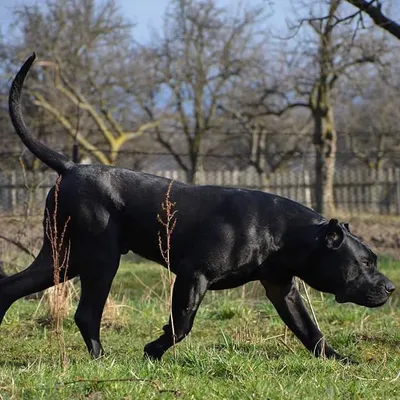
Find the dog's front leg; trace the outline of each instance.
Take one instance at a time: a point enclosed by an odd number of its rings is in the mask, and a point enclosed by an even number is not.
[[[260,281],[266,290],[266,294],[276,309],[278,313],[284,322],[304,345],[309,350],[317,357],[324,357],[333,358],[347,362],[351,361],[347,357],[343,357],[327,345],[323,335],[311,318],[306,308],[296,287],[294,277],[285,281],[269,280]]]
[[[175,337],[175,343],[179,342],[187,336],[192,328],[194,319],[199,306],[208,288],[209,282],[203,274],[195,273],[190,276],[182,274],[177,276],[174,286],[172,302],[172,321],[170,317],[168,325],[164,327],[164,334],[154,341],[146,345],[144,349],[144,356],[150,358],[160,360],[162,356],[174,343],[172,324],[174,329]]]

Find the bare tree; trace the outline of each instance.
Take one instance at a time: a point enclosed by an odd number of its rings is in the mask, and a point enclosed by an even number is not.
[[[271,115],[259,115],[250,107],[246,107],[242,105],[234,108],[227,105],[219,107],[226,112],[232,119],[232,123],[238,125],[239,132],[236,138],[245,142],[245,149],[242,150],[242,158],[247,156],[248,162],[247,166],[252,167],[258,175],[260,188],[267,183],[262,180],[267,179],[275,172],[284,167],[297,156],[301,155],[305,148],[307,141],[305,134],[310,129],[310,119],[307,119],[301,127],[300,120],[305,119],[297,114],[295,120],[286,114],[284,119]],[[234,127],[231,131],[235,132]]]
[[[398,77],[399,73],[397,52],[392,49],[397,48],[396,43],[387,43],[383,47],[375,42],[382,42],[382,38],[377,38],[376,31],[363,18],[364,13],[368,15],[374,23],[385,31],[391,33],[393,37],[400,39],[400,25],[386,14],[396,12],[396,3],[374,0],[369,1],[359,0],[347,0],[348,3],[359,9],[354,14],[349,10],[336,18],[336,24],[348,24],[353,30],[352,40],[364,30],[363,39],[365,43],[375,49],[376,57],[380,61],[378,74],[365,70],[360,73],[361,77],[347,77],[346,83],[340,89],[349,91],[349,87],[356,88],[357,101],[353,102],[347,98],[346,112],[349,118],[345,129],[347,146],[356,158],[364,163],[368,168],[376,173],[381,170],[384,164],[390,162],[395,165],[395,155],[399,148],[398,129],[398,110],[397,91],[400,86]],[[386,5],[386,11],[382,10]]]
[[[233,16],[227,8],[218,7],[215,1],[173,0],[166,13],[163,36],[158,38],[159,45],[155,46],[156,59],[155,74],[164,91],[165,102],[171,114],[175,115],[174,123],[169,122],[169,129],[156,129],[158,141],[167,151],[174,155],[176,161],[181,168],[186,171],[188,181],[194,182],[201,159],[205,137],[221,127],[222,119],[217,110],[217,105],[226,98],[238,78],[251,63],[261,44],[257,29],[260,23],[265,17],[265,9],[263,5],[238,10]],[[149,117],[153,118],[152,107],[146,106]],[[189,154],[187,159],[181,155],[183,151]],[[175,138],[171,134],[172,130],[179,133]]]
[[[358,161],[365,165],[372,174],[377,175],[384,166],[395,166],[400,150],[400,139],[398,123],[400,112],[400,102],[397,95],[397,91],[393,86],[393,82],[388,76],[383,80],[380,74],[370,75],[367,81],[362,75],[357,79],[348,80],[342,83],[343,90],[339,96],[339,100],[344,104],[338,107],[337,116],[339,128],[343,133],[345,141],[343,150],[350,153],[351,157],[348,161],[354,164]]]
[[[15,15],[17,25],[22,33],[23,45],[10,40],[7,45],[14,63],[26,57],[26,49],[33,49],[37,52],[39,60],[36,65],[42,68],[35,68],[28,83],[29,101],[34,107],[37,117],[33,117],[46,135],[42,140],[55,142],[56,147],[70,147],[73,140],[77,140],[82,150],[101,163],[115,165],[121,147],[157,125],[160,121],[149,121],[148,117],[138,108],[121,83],[126,81],[125,77],[128,72],[128,65],[132,60],[132,56],[136,51],[132,41],[131,30],[132,25],[120,14],[115,0],[107,0],[99,5],[93,0],[46,0],[46,5],[17,8]],[[45,130],[38,109],[45,111],[46,120],[44,124],[52,129]],[[66,132],[69,136],[49,135],[50,131]],[[132,85],[136,76],[130,76]]]
[[[383,46],[381,41],[375,41],[373,46],[365,41],[353,37],[351,27],[344,24],[341,15],[341,8],[342,0],[326,0],[321,6],[325,6],[327,12],[321,12],[321,8],[314,4],[302,3],[299,7],[308,14],[304,17],[298,17],[298,22],[290,28],[294,30],[292,37],[298,41],[296,47],[291,43],[286,45],[286,59],[281,68],[281,82],[277,82],[275,89],[265,88],[252,103],[259,115],[282,115],[290,109],[301,107],[308,109],[313,120],[314,125],[313,142],[315,150],[315,176],[316,180],[314,206],[319,213],[332,213],[334,209],[333,184],[337,146],[337,133],[335,125],[334,105],[335,87],[340,79],[355,72],[360,65],[377,62]]]
[[[45,97],[39,90],[29,90],[34,98],[34,104],[48,111],[64,128],[66,132],[80,144],[84,151],[95,157],[100,162],[107,165],[115,165],[121,147],[127,142],[139,137],[148,130],[152,129],[158,125],[160,121],[156,121],[144,123],[130,131],[125,129],[113,114],[111,110],[106,104],[106,100],[102,97],[101,88],[96,86],[96,82],[92,82],[92,86],[99,95],[100,104],[96,105],[89,100],[63,74],[59,63],[46,61],[42,61],[37,63],[42,66],[55,68],[55,72],[54,87],[60,94],[64,98],[77,108],[78,111],[86,112],[89,119],[93,121],[98,131],[103,137],[108,149],[107,152],[100,148],[102,142],[98,145],[83,135],[79,128],[79,120],[76,125],[72,123],[66,112],[54,106],[50,99]]]

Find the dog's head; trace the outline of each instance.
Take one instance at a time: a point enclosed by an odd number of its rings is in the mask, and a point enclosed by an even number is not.
[[[340,224],[337,219],[332,219],[321,227],[316,238],[316,248],[312,253],[301,277],[308,284],[318,290],[335,294],[336,301],[340,303],[349,302],[368,307],[377,307],[383,305],[395,289],[393,283],[377,269],[377,256],[368,246],[350,232],[348,224]]]

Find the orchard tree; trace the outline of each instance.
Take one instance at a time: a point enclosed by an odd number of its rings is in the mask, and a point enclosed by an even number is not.
[[[132,40],[132,25],[123,17],[114,0],[98,3],[93,0],[46,0],[44,4],[18,7],[15,12],[16,27],[21,32],[22,40],[10,40],[5,43],[12,62],[9,68],[10,74],[27,56],[27,48],[37,53],[38,58],[27,82],[29,97],[24,102],[34,106],[31,115],[32,124],[43,134],[41,139],[59,147],[71,147],[72,141],[76,140],[84,152],[100,163],[111,165],[116,163],[121,147],[158,125],[159,121],[149,121],[146,115],[136,106],[132,96],[121,83],[127,81],[126,75],[131,73],[129,66],[138,51]],[[134,86],[136,76],[129,75],[130,83]],[[60,132],[66,133],[70,139],[60,138]]]
[[[263,4],[238,9],[236,13],[232,13],[230,8],[218,6],[216,1],[210,0],[199,1],[191,0],[173,0],[166,12],[164,30],[162,35],[155,39],[154,51],[155,55],[154,73],[163,90],[165,103],[169,114],[175,115],[173,121],[169,121],[169,129],[156,128],[157,139],[162,146],[173,155],[181,168],[186,172],[188,182],[195,182],[198,169],[201,162],[201,154],[205,152],[204,141],[212,132],[221,130],[223,119],[218,110],[218,104],[228,97],[238,79],[252,64],[262,45],[263,35],[260,35],[260,23],[265,20],[266,10]],[[147,115],[154,121],[153,108],[158,102],[146,105]],[[171,131],[178,132],[183,140],[172,140]],[[182,152],[188,153],[188,158],[182,156]]]

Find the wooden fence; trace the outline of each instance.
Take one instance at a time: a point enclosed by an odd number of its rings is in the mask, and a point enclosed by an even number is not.
[[[400,169],[387,169],[377,172],[362,168],[346,169],[336,170],[335,177],[334,190],[335,204],[341,210],[352,213],[368,213],[400,215]],[[269,176],[263,174],[259,175],[252,170],[219,170],[201,172],[196,177],[197,183],[202,184],[221,185],[263,190],[290,198],[311,207],[313,205],[315,177],[313,171],[304,170],[294,171],[288,170],[277,172]],[[9,172],[0,172],[0,214],[20,215],[29,207],[30,215],[39,215],[43,213],[45,199],[49,189],[55,182],[57,176],[54,172],[40,173],[28,173],[24,174],[20,171],[13,171]],[[162,170],[155,174],[171,178],[185,182],[186,177],[184,171],[172,171]]]

